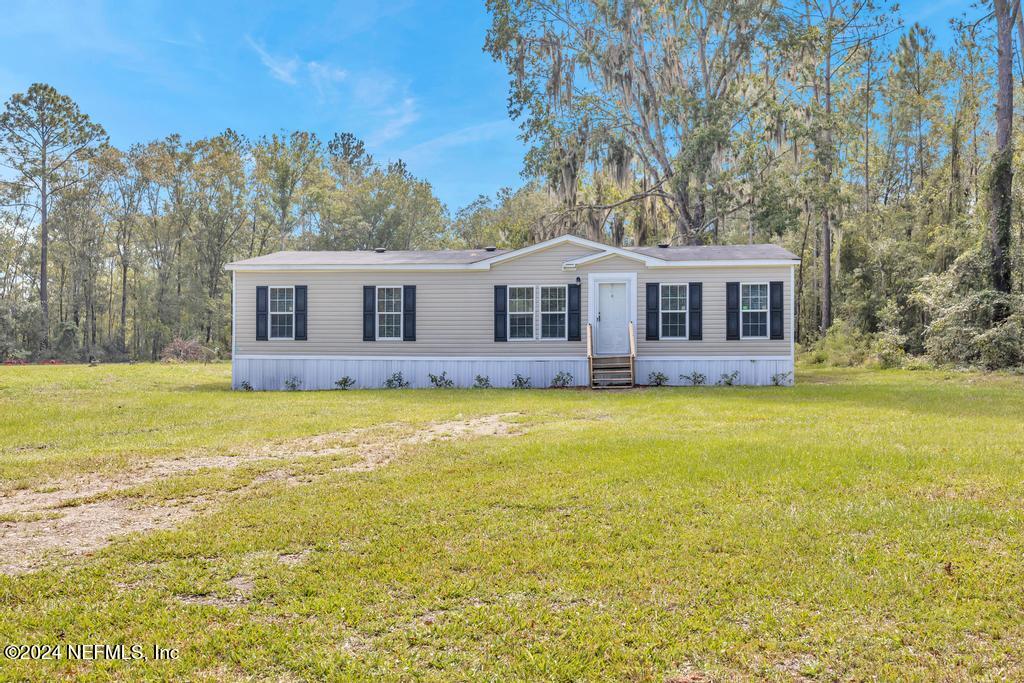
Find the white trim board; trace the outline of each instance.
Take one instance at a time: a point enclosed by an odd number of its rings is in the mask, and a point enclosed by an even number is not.
[[[390,356],[332,355],[245,354],[236,356],[233,360],[315,360],[338,361],[429,361],[433,362],[452,361],[521,361],[525,362],[548,361],[573,361],[586,360],[586,356],[423,356],[412,356],[398,355]],[[761,356],[735,355],[731,356],[663,356],[638,353],[637,359],[652,361],[662,360],[671,361],[768,361],[791,360],[789,355]]]

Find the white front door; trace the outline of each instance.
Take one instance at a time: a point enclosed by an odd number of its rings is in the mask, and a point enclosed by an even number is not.
[[[625,355],[629,353],[628,325],[630,317],[629,287],[627,282],[598,282],[598,289],[595,344],[595,353],[600,354]]]

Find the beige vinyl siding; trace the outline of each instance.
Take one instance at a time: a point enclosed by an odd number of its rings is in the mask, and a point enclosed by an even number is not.
[[[649,268],[639,262],[619,256],[613,256],[578,268],[585,288],[588,273],[637,272],[637,304],[638,356],[788,356],[790,352],[791,325],[790,312],[791,289],[790,266],[727,266],[713,265],[697,267]],[[783,281],[784,340],[757,339],[726,341],[726,282],[754,283]],[[668,283],[703,282],[702,314],[703,332],[701,341],[677,340],[646,341],[646,286],[647,282]],[[584,318],[587,309],[584,302]]]
[[[589,273],[633,272],[637,274],[638,355],[643,356],[788,356],[790,352],[790,268],[712,266],[648,269],[642,262],[616,255],[574,270],[562,270],[562,263],[597,252],[593,248],[572,244],[560,244],[494,265],[489,271],[310,271],[236,272],[236,355],[467,357],[585,357],[585,342],[536,340],[493,342],[494,285],[562,285],[581,280],[581,304],[584,339],[589,297],[587,278]],[[784,281],[785,340],[757,340],[725,341],[725,282],[766,282],[774,280]],[[690,282],[703,281],[703,342],[644,340],[646,282]],[[364,285],[417,285],[416,341],[362,341],[362,289]],[[307,341],[255,341],[255,294],[257,285],[308,285]]]
[[[575,283],[576,272],[561,270],[565,261],[595,253],[594,249],[571,244],[561,244],[494,265],[490,271],[388,271],[236,272],[236,346],[238,355],[430,356],[585,357],[585,342],[533,340],[494,342],[494,285],[542,285]],[[417,285],[416,341],[362,341],[362,289],[364,285]],[[257,285],[306,284],[308,288],[307,341],[255,341],[255,294]]]

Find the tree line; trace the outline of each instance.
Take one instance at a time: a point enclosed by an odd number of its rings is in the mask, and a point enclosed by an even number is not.
[[[120,150],[110,145],[103,128],[52,87],[36,83],[8,100],[0,117],[0,205],[0,355],[39,358],[155,358],[174,338],[195,339],[224,355],[230,342],[228,262],[281,249],[516,247],[567,232],[619,245],[777,242],[802,257],[796,278],[797,338],[804,347],[873,356],[890,365],[925,353],[936,361],[999,367],[1024,364],[1024,223],[1015,172],[1013,96],[1024,83],[1024,23],[1017,0],[997,0],[950,19],[953,45],[940,50],[929,28],[901,25],[894,7],[871,0],[575,2],[556,0],[487,0],[492,21],[484,48],[509,71],[509,111],[529,144],[522,188],[500,190],[452,213],[401,161],[380,164],[354,135],[342,133],[323,141],[310,132],[289,132],[248,139],[233,131],[193,142],[174,135]]]
[[[1024,224],[1014,173],[1013,93],[1024,83],[1024,60],[1013,34],[1024,40],[1019,0],[985,1],[950,19],[952,46],[940,51],[932,31],[918,24],[902,26],[897,6],[871,0],[721,0],[622,2],[541,0],[487,0],[492,17],[485,48],[508,68],[509,110],[532,145],[525,161],[528,175],[542,179],[558,198],[561,209],[545,217],[554,227],[620,243],[642,244],[662,240],[678,244],[779,242],[801,257],[797,280],[798,341],[809,348],[856,347],[890,365],[924,353],[941,362],[998,367],[1024,364],[1022,291]]]

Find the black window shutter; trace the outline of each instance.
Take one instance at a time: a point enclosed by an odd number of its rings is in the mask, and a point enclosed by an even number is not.
[[[769,284],[770,334],[770,338],[774,340],[780,340],[784,338],[783,297],[783,282],[779,281],[774,281]]]
[[[294,288],[295,299],[294,304],[294,340],[307,340],[307,286],[303,285],[296,285]]]
[[[256,340],[268,340],[268,286],[256,286]]]
[[[688,340],[702,340],[702,283],[698,282],[689,283],[688,300]]]
[[[646,283],[646,340],[658,340],[660,337],[660,322],[659,318],[660,306],[660,283]]]
[[[568,295],[567,308],[568,312],[567,329],[567,339],[570,341],[581,341],[581,285],[577,284],[570,284],[568,287]]]
[[[402,290],[403,292],[403,341],[416,341],[416,286],[412,285],[405,285]]]
[[[494,342],[507,342],[507,286],[503,285],[494,285]]]
[[[363,286],[363,341],[375,341],[376,295],[376,286]]]
[[[740,314],[739,310],[740,300],[740,283],[736,282],[728,282],[726,285],[726,340],[740,340]]]

